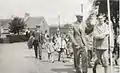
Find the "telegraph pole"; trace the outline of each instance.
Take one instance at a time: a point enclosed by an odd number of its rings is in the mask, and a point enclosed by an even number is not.
[[[83,4],[81,4],[81,13],[83,13]]]
[[[58,16],[58,27],[57,32],[60,32],[60,13]]]
[[[111,23],[110,10],[110,0],[107,0],[107,4],[108,14],[109,26],[109,35],[110,33],[109,40],[107,41],[112,42],[110,41],[111,37],[111,33],[110,35],[111,29]],[[109,43],[110,55],[111,68],[111,73],[113,73],[113,64],[112,61],[113,63],[112,57],[111,44],[112,43]]]
[[[59,28],[60,30],[60,15],[58,15],[58,20]]]

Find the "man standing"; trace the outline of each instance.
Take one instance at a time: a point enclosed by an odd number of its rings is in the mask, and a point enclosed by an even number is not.
[[[42,58],[42,46],[41,41],[42,43],[42,39],[41,35],[42,35],[40,31],[41,29],[41,28],[38,24],[36,27],[35,35],[35,39],[34,42],[35,40],[37,45],[38,43],[37,47],[36,51],[37,49],[37,53],[39,56],[40,61]]]
[[[110,36],[109,32],[110,34],[108,27],[108,25],[104,22],[105,18],[103,15],[100,15],[98,18],[98,22],[99,22],[96,26],[95,24],[94,33],[94,39],[93,37],[94,42],[94,46],[97,58],[95,61],[95,63],[93,69],[93,73],[96,73],[96,69],[97,65],[99,62],[100,60],[104,68],[105,73],[108,73],[108,63],[109,65],[108,57],[109,59],[108,52],[108,48],[112,49],[111,48],[112,45],[113,47],[113,45],[112,43],[110,47],[109,43],[110,44],[109,40],[112,40],[108,37]]]
[[[27,41],[29,39],[31,32],[29,29],[29,27],[26,31],[26,33]]]
[[[87,51],[85,45],[84,30],[84,28],[83,28],[81,23],[83,18],[83,16],[80,16],[81,19],[78,21],[79,23],[73,25],[71,29],[70,27],[70,30],[69,34],[72,41],[73,46],[74,60],[74,66],[76,70],[76,73],[87,73]],[[81,58],[81,63],[82,63],[80,68],[80,60]]]

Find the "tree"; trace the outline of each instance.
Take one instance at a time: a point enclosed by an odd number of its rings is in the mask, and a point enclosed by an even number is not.
[[[19,32],[23,31],[23,29],[24,29],[26,25],[23,19],[18,17],[14,17],[12,21],[11,19],[11,22],[9,24],[10,26],[9,27],[10,31],[8,32],[11,32],[15,34],[18,33],[19,36]]]

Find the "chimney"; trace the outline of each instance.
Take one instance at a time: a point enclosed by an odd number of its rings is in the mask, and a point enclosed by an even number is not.
[[[81,13],[83,13],[83,4],[81,4]]]

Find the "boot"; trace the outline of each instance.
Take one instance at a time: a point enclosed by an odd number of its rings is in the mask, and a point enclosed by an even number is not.
[[[84,72],[82,73],[86,73],[88,72]]]
[[[76,73],[82,73],[79,69],[79,71],[76,70]]]
[[[82,73],[79,67],[76,67],[76,73]]]
[[[108,67],[107,66],[105,67],[104,68],[105,73],[108,73]]]
[[[93,73],[96,73],[96,69],[93,68]]]
[[[42,60],[41,56],[40,55],[39,60]]]

